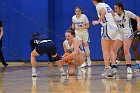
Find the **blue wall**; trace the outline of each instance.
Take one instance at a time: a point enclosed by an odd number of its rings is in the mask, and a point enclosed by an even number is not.
[[[40,32],[41,34],[45,34],[49,36],[55,43],[56,41],[56,47],[57,45],[59,55],[63,54],[62,42],[64,41],[64,34],[66,30],[71,24],[71,19],[74,14],[74,7],[79,6],[83,9],[83,11],[87,16],[90,22],[90,26],[89,30],[90,36],[90,40],[91,58],[95,60],[102,60],[102,54],[100,40],[100,25],[98,26],[94,26],[91,24],[92,20],[98,19],[97,14],[95,8],[92,3],[92,0],[0,0],[0,20],[2,20],[4,25],[3,49],[4,55],[6,60],[11,61],[13,60],[18,61],[22,61],[29,60],[30,58],[30,51],[29,40],[33,32]],[[140,1],[138,0],[120,0],[121,1],[123,2],[126,9],[131,11],[135,13],[140,16],[140,12],[139,7]],[[108,0],[105,0],[106,4],[107,2],[113,9],[113,4],[119,0]],[[47,59],[46,55],[42,57],[38,57],[38,60],[47,60]],[[133,54],[132,57],[133,59]]]

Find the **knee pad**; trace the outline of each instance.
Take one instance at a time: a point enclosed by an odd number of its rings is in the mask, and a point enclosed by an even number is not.
[[[61,59],[57,56],[55,57],[54,58],[55,61],[57,61]]]

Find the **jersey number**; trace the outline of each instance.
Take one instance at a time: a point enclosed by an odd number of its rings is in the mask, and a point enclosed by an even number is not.
[[[111,9],[108,7],[106,7],[107,12],[110,13],[111,13]]]
[[[124,28],[124,24],[119,24],[120,29],[121,28]]]

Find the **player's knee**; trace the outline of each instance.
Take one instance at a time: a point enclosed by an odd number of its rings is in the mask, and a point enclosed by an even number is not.
[[[37,55],[33,52],[31,52],[31,57],[35,57]]]
[[[58,54],[55,58],[54,56],[54,60],[57,61],[61,59],[58,57]]]

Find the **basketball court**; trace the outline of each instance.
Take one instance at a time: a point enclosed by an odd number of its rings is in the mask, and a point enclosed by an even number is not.
[[[80,76],[77,70],[76,75],[72,76],[60,76],[60,72],[57,69],[57,67],[54,67],[54,71],[50,72],[48,67],[46,64],[42,63],[37,69],[37,70],[39,77],[32,77],[31,74],[31,68],[30,64],[19,64],[15,63],[17,64],[10,64],[10,66],[5,69],[2,69],[2,67],[0,67],[1,72],[0,75],[0,93],[139,93],[140,89],[139,87],[140,85],[140,71],[132,73],[134,74],[132,75],[126,74],[126,66],[121,64],[118,69],[118,71],[119,75],[118,75],[114,78],[102,78],[101,75],[105,66],[101,65],[95,64],[90,67],[87,67],[83,68],[82,73]],[[67,65],[64,66],[65,72],[67,69]]]

